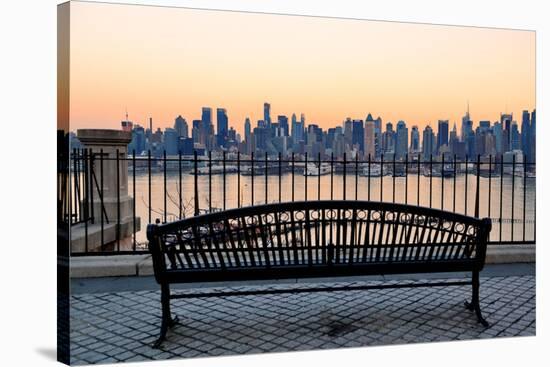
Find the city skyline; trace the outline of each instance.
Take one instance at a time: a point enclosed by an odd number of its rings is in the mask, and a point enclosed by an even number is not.
[[[87,127],[119,128],[127,110],[131,120],[147,127],[149,116],[159,128],[171,127],[176,116],[181,115],[189,121],[199,117],[201,107],[226,108],[229,123],[242,135],[246,116],[254,123],[263,118],[262,103],[268,100],[272,105],[272,116],[304,113],[309,123],[315,123],[324,129],[341,124],[345,118],[364,119],[369,112],[395,124],[401,119],[422,129],[429,123],[433,128],[441,118],[459,127],[467,103],[475,120],[495,120],[500,113],[513,111],[516,117],[524,109],[535,109],[534,32],[526,31],[357,20],[182,9],[146,8],[138,6],[94,4],[74,2],[72,6],[71,47],[71,124],[75,129]]]
[[[211,107],[201,107],[201,119],[194,119],[189,123],[181,115],[175,118],[173,126],[162,129],[154,126],[150,118],[147,128],[127,120],[121,121],[121,128],[132,133],[129,149],[139,154],[149,150],[154,156],[181,154],[185,155],[227,152],[231,153],[281,155],[285,157],[295,154],[306,154],[340,158],[347,154],[351,157],[376,158],[386,155],[401,160],[408,154],[421,154],[424,160],[454,157],[459,159],[497,156],[510,158],[519,154],[529,162],[536,162],[536,109],[522,111],[520,124],[514,117],[513,113],[500,113],[498,121],[480,120],[476,125],[468,107],[463,116],[460,129],[454,124],[450,126],[449,120],[437,120],[437,131],[429,125],[420,130],[417,125],[411,125],[410,132],[406,121],[400,120],[395,124],[383,121],[381,117],[374,118],[370,112],[364,120],[347,118],[342,124],[325,129],[314,123],[308,123],[304,114],[297,116],[278,115],[273,117],[270,103],[263,102],[263,118],[254,124],[248,119],[245,125],[245,132],[242,137],[228,122],[227,108],[216,108],[216,122]]]

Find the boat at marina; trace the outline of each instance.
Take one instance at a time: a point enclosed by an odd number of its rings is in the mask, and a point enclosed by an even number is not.
[[[360,176],[367,177],[380,177],[382,174],[382,172],[380,164],[370,164],[370,171],[369,169],[369,165],[366,165],[363,169],[359,174]]]
[[[321,163],[320,167],[318,164],[314,163],[308,163],[304,170],[303,176],[318,176],[322,175],[329,174],[331,170],[331,168],[329,164]]]
[[[198,167],[197,170],[197,175],[221,174],[226,173],[236,173],[237,171],[237,166],[231,165],[226,165],[225,167],[222,165],[214,165],[210,166],[206,166]],[[195,170],[193,169],[190,173],[191,175],[195,175]]]

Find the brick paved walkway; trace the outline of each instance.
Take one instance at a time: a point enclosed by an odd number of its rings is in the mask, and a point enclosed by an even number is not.
[[[535,336],[535,276],[510,276],[481,278],[481,309],[491,326],[486,330],[476,322],[475,315],[464,309],[463,302],[470,294],[470,286],[430,288],[391,289],[345,292],[332,292],[203,298],[172,300],[172,311],[180,317],[181,323],[168,333],[168,339],[160,350],[149,347],[158,335],[160,320],[160,292],[154,291],[79,294],[72,296],[71,319],[72,363],[81,364],[197,357],[251,353],[290,351],[362,346],[471,339],[505,336]],[[274,285],[272,288],[307,287],[307,284],[291,285]],[[249,290],[254,286],[243,286],[230,289]],[[364,282],[347,283],[358,285]]]

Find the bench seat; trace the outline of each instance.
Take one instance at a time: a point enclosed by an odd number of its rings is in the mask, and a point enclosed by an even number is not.
[[[314,201],[271,204],[229,210],[197,216],[174,222],[148,226],[149,249],[152,255],[155,278],[161,286],[161,299],[163,314],[160,337],[156,345],[160,344],[165,337],[167,328],[174,324],[171,317],[169,300],[176,297],[170,294],[169,285],[175,283],[207,282],[372,275],[449,272],[472,272],[472,301],[467,304],[470,309],[475,310],[479,321],[485,325],[479,306],[479,273],[484,266],[487,242],[491,227],[490,219],[481,219],[435,209],[400,204],[363,201]]]

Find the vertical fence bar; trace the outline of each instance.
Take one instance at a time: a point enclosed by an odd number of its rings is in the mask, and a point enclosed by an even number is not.
[[[212,151],[209,151],[208,156],[208,196],[209,208],[209,212],[212,212]]]
[[[370,201],[371,197],[371,155],[369,152],[368,158],[367,177],[367,188],[368,188],[367,192],[368,192],[367,196],[367,200]]]
[[[456,167],[457,163],[457,159],[456,154],[454,154],[453,163],[453,212],[456,212],[456,183],[457,171]]]
[[[100,149],[100,189],[101,193],[99,194],[100,198],[100,202],[101,224],[101,246],[105,245],[104,244],[104,190],[104,181],[103,160],[104,160],[103,153],[103,149]]]
[[[533,203],[533,220],[534,218],[533,227],[533,240],[534,242],[537,238],[537,204],[536,206],[537,198],[537,190],[533,190],[533,194],[534,198]],[[533,162],[532,165],[536,164],[536,162]],[[535,167],[535,175],[536,173],[536,165]]]
[[[492,173],[493,171],[493,156],[489,154],[489,191],[487,194],[488,198],[487,199],[487,215],[490,219],[491,217],[491,192],[493,188],[492,187],[491,179],[493,175]]]
[[[295,167],[295,162],[294,151],[291,156],[291,182],[292,202],[296,201],[295,200],[295,187],[294,183]]]
[[[522,232],[523,241],[525,244],[525,206],[527,203],[527,198],[526,194],[527,190],[527,154],[524,154],[523,157],[523,228],[521,232]]]
[[[307,196],[308,170],[308,155],[306,151],[305,153],[304,174],[304,201],[307,201]]]
[[[442,154],[441,169],[441,210],[445,209],[444,208],[444,167],[445,161],[444,154]]]
[[[384,201],[383,200],[383,179],[384,175],[383,171],[384,165],[384,156],[382,153],[380,163],[381,170],[380,183],[380,202]]]
[[[421,205],[420,204],[420,183],[421,165],[421,156],[419,152],[418,156],[417,165],[417,206]]]
[[[117,211],[116,234],[116,241],[117,251],[120,251],[120,221],[121,217],[120,198],[120,165],[119,150],[117,147],[116,152],[116,182],[117,190],[116,188],[117,200]]]
[[[195,149],[194,154],[194,214],[195,216],[199,215],[200,211],[199,205],[199,201],[198,180],[198,161],[197,152]]]
[[[405,158],[405,204],[408,204],[408,172],[409,168],[408,157],[408,153],[406,153]]]
[[[343,158],[343,200],[346,200],[346,178],[347,172],[346,168],[347,164],[346,158],[346,154],[344,151]]]
[[[241,206],[241,193],[240,176],[241,172],[240,171],[240,152],[237,152],[237,207],[240,208]]]
[[[226,172],[226,153],[224,150],[223,155],[223,210],[226,210]]]
[[[76,221],[78,221],[78,214],[79,214],[77,198],[78,196],[78,170],[77,149],[73,147],[72,158],[73,165],[72,184],[72,191],[69,187],[69,192],[73,191],[72,192],[73,199],[72,202],[73,202],[70,209],[69,220],[70,224],[72,224]],[[74,219],[73,217],[74,214]]]
[[[321,200],[321,193],[320,195],[321,189],[321,154],[319,151],[318,156],[318,171],[317,190],[317,194],[318,200]]]
[[[265,204],[269,203],[268,202],[268,155],[266,151],[265,154],[265,193]]]
[[[89,200],[89,189],[90,191],[89,182],[89,177],[88,179],[89,171],[89,164],[87,152],[87,149],[83,149],[82,153],[84,161],[84,169],[83,167],[84,173],[83,182],[85,191],[84,210],[84,228],[85,252],[88,253],[88,231],[89,209],[90,205]]]
[[[358,198],[358,168],[359,170],[358,161],[358,154],[356,154],[355,157],[355,199],[357,202]]]
[[[476,190],[475,203],[474,216],[479,219],[479,214],[480,194],[480,157],[479,153],[477,157],[476,178]]]
[[[330,186],[330,197],[332,201],[334,192],[333,187],[334,167],[334,155],[335,154],[331,153],[331,161]]]
[[[469,172],[468,165],[468,155],[466,155],[465,164],[465,187],[464,189],[465,193],[464,198],[465,196],[464,214],[467,215],[467,209],[468,201],[467,203],[468,193],[468,176]]]
[[[501,154],[501,159],[500,163],[501,167],[500,174],[500,193],[499,214],[499,242],[502,242],[502,227],[503,217],[502,219],[503,211],[503,185],[504,167],[503,154]]]
[[[182,158],[181,151],[179,151],[178,154],[178,173],[179,177],[178,184],[178,193],[179,215],[179,219],[182,219]]]
[[[514,219],[515,199],[514,201],[515,195],[515,173],[516,159],[516,155],[514,154],[512,158],[512,190],[511,211],[511,237],[510,239],[513,243],[514,237]]]
[[[148,223],[152,223],[152,209],[151,196],[152,198],[151,189],[151,152],[149,148],[148,153]]]
[[[132,202],[133,218],[133,251],[136,251],[137,244],[136,225],[137,224],[136,219],[136,154],[135,149],[133,149],[132,154],[133,175],[132,176],[132,191],[133,198]]]
[[[430,169],[429,180],[429,207],[432,208],[432,199],[433,193],[432,188],[433,182],[432,184],[433,178],[433,156],[434,155],[430,154],[430,160],[429,165]]]
[[[282,195],[282,155],[280,151],[278,154],[278,202],[281,203]]]
[[[251,205],[254,206],[254,177],[255,171],[254,173],[255,168],[254,163],[254,152],[252,152],[251,155],[251,196]]]
[[[94,187],[93,182],[95,175],[95,157],[92,149],[90,147],[89,152],[89,157],[90,161],[89,168],[89,176],[90,198],[90,209],[91,223],[95,225],[94,200]]]
[[[167,217],[167,161],[166,150],[164,150],[163,153],[163,198],[164,218],[164,223],[168,222]]]
[[[396,174],[397,176],[396,167],[396,158],[394,154],[392,165],[392,202],[395,203],[396,185]]]

